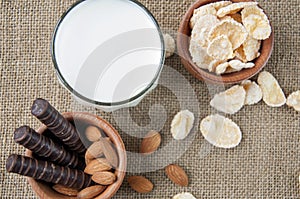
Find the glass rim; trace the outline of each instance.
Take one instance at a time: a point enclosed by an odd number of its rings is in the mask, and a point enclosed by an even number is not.
[[[94,100],[84,96],[76,91],[65,79],[61,72],[59,68],[59,65],[56,60],[55,47],[55,43],[58,30],[59,29],[61,24],[65,18],[75,7],[84,2],[89,0],[79,0],[69,7],[62,15],[56,24],[52,36],[50,50],[51,48],[51,52],[52,62],[53,62],[56,73],[57,76],[59,80],[67,89],[67,90],[73,94],[81,100],[90,104],[99,106],[110,107],[119,106],[129,104],[137,100],[151,90],[151,89],[159,78],[161,71],[162,71],[165,59],[165,45],[162,31],[157,21],[152,13],[142,4],[136,0],[125,0],[127,1],[135,4],[144,10],[148,15],[151,19],[157,30],[160,37],[161,43],[161,58],[158,70],[152,80],[142,91],[126,100],[119,101],[115,102],[102,102]]]

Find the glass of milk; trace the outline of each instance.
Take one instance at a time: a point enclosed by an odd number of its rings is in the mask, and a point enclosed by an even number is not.
[[[112,111],[120,108],[134,106],[138,104],[146,94],[156,87],[164,63],[165,55],[165,49],[162,33],[157,22],[151,13],[141,4],[133,0],[84,0],[76,3],[62,16],[57,25],[54,32],[51,49],[52,57],[58,77],[63,85],[81,102],[95,106],[105,111]]]

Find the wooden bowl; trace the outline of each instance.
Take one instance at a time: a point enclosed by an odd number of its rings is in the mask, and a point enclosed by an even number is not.
[[[191,30],[189,24],[191,18],[194,10],[206,4],[216,2],[219,0],[198,0],[188,9],[182,20],[178,31],[177,42],[178,55],[181,57],[181,62],[185,67],[192,75],[198,79],[209,83],[220,84],[232,84],[239,83],[244,80],[248,79],[254,76],[262,70],[271,56],[273,50],[274,40],[274,30],[272,27],[272,32],[270,37],[262,42],[260,53],[261,51],[261,56],[254,60],[255,67],[248,69],[244,69],[238,72],[231,73],[229,74],[217,75],[206,70],[199,68],[193,61],[189,51],[190,38],[191,34]],[[243,2],[250,1],[252,0],[232,0],[232,2]]]
[[[111,140],[115,146],[119,159],[119,163],[118,167],[115,172],[117,177],[117,181],[111,185],[108,186],[103,193],[100,194],[97,198],[105,199],[110,198],[117,192],[121,185],[125,176],[126,168],[126,152],[124,144],[119,134],[108,122],[97,116],[92,114],[86,113],[72,113],[69,112],[61,114],[69,121],[83,122],[83,123],[96,126],[102,129]],[[52,189],[47,183],[41,182],[34,179],[28,177],[28,181],[37,195],[42,199],[58,199],[56,198],[65,199],[74,199],[77,197],[70,197],[60,194]],[[37,132],[41,134],[47,130],[46,126],[43,125],[38,128]],[[32,151],[26,149],[26,156],[32,157]]]

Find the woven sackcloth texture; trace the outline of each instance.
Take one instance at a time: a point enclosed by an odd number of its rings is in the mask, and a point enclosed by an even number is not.
[[[300,198],[299,182],[300,168],[300,113],[286,106],[279,108],[271,108],[261,101],[258,105],[245,107],[238,113],[229,117],[239,125],[243,133],[243,138],[241,143],[237,148],[230,150],[221,149],[213,147],[205,141],[198,130],[186,151],[174,161],[185,169],[190,179],[189,187],[182,188],[172,183],[166,176],[162,168],[142,174],[151,180],[155,186],[153,191],[148,194],[139,194],[131,190],[126,180],[114,198],[149,198],[154,199],[169,198],[178,193],[185,191],[191,192],[198,198],[294,198]],[[0,67],[1,85],[0,127],[1,153],[0,198],[37,198],[25,177],[5,172],[5,162],[9,154],[16,153],[23,154],[25,149],[14,143],[12,137],[14,129],[25,124],[37,129],[40,124],[30,113],[31,104],[35,98],[41,97],[46,99],[61,112],[85,109],[74,102],[73,98],[59,83],[56,77],[50,54],[50,43],[53,30],[57,21],[64,11],[73,4],[76,0],[0,0],[0,24],[1,36],[0,53],[1,63]],[[275,44],[272,56],[265,69],[274,74],[287,95],[300,88],[300,0],[259,0],[260,5],[266,10],[271,20],[275,34]],[[149,115],[155,108],[163,107],[168,117],[161,130],[163,141],[162,145],[166,146],[172,139],[169,128],[172,118],[180,109],[179,103],[175,95],[163,86],[160,86],[151,93],[136,108],[130,108],[130,116],[137,125],[145,126],[151,122]],[[179,57],[175,55],[166,61],[166,65],[176,70],[187,79],[192,89],[196,94],[196,101],[191,97],[183,97],[185,104],[198,112],[197,127],[201,119],[215,111],[208,106],[211,96],[219,89],[201,82],[190,75],[181,64]],[[140,0],[155,16],[164,32],[168,32],[175,36],[181,19],[188,7],[192,4],[194,0]],[[133,152],[138,151],[140,140],[134,136],[124,133],[123,129],[130,129],[129,123],[119,124],[123,120],[116,122],[113,114],[90,109],[113,124],[120,133],[128,150]],[[171,73],[165,73],[164,81],[169,84],[175,80]],[[131,160],[128,166],[130,170],[141,165]],[[176,142],[173,151],[169,149],[166,153],[176,156],[181,150],[175,150]],[[160,120],[160,115],[152,115],[152,120]],[[177,91],[179,94],[187,91],[179,87]],[[145,133],[136,131],[136,135]],[[150,165],[143,165],[145,168]]]

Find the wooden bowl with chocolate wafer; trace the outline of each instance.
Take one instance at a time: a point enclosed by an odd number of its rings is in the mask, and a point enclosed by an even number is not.
[[[231,72],[229,67],[228,73],[224,71],[217,73],[215,68],[220,66],[220,70],[222,70],[221,65],[222,62],[208,62],[207,66],[201,65],[203,63],[208,60],[206,58],[202,53],[199,61],[191,55],[190,47],[192,39],[192,32],[195,27],[195,23],[201,23],[205,24],[209,23],[205,18],[197,17],[193,17],[199,21],[191,24],[191,20],[196,12],[198,16],[203,14],[199,14],[199,8],[206,6],[209,4],[218,2],[221,3],[225,1],[211,0],[197,0],[187,11],[182,20],[178,31],[177,44],[178,53],[181,58],[181,61],[184,66],[192,75],[198,79],[208,83],[219,84],[226,84],[224,85],[239,83],[256,75],[265,67],[272,53],[274,44],[274,36],[273,29],[266,14],[260,17],[268,20],[270,33],[267,39],[261,39],[261,43],[257,57],[251,60],[253,65],[251,67],[245,68],[239,71]],[[222,14],[219,7],[212,8],[213,12],[209,9],[205,10],[210,14],[215,15],[217,20],[222,21],[224,17],[218,17]],[[202,46],[204,46],[206,53],[208,48],[212,46],[212,38],[217,39],[212,37],[212,32],[211,29],[208,33],[209,37],[208,41],[210,46],[204,43]],[[237,49],[233,49],[234,53],[229,56],[234,63],[240,61],[237,55]],[[242,11],[244,8],[235,13],[240,15],[240,25],[244,26],[244,21],[245,17],[241,20]],[[254,2],[250,0],[232,0],[230,3]],[[209,57],[215,53],[218,57],[218,49],[210,51]],[[266,12],[261,9],[259,5],[255,2],[257,5],[252,6],[256,6],[256,10]],[[235,14],[233,14],[224,16],[228,18]],[[243,43],[238,49],[242,48],[245,43]],[[204,32],[199,32],[199,36]],[[252,37],[252,32],[248,34]],[[201,25],[196,26],[200,29]],[[237,21],[233,16],[233,20]],[[204,57],[204,61],[200,60]],[[199,42],[205,41],[205,37],[202,41]],[[197,41],[195,45],[198,45]],[[244,60],[243,63],[247,63]]]
[[[117,165],[113,167],[111,171],[115,176],[115,180],[112,184],[108,185],[103,185],[103,188],[99,185],[88,187],[84,193],[80,190],[76,191],[75,189],[73,194],[71,189],[66,188],[66,190],[62,187],[58,187],[58,191],[54,190],[54,184],[39,181],[32,178],[28,177],[28,181],[37,195],[43,199],[49,199],[60,198],[65,199],[76,198],[84,198],[89,197],[83,194],[93,194],[93,192],[98,191],[100,194],[93,196],[93,198],[103,199],[110,198],[116,194],[122,183],[125,176],[127,160],[126,162],[126,152],[124,144],[119,134],[108,122],[101,118],[95,115],[89,113],[75,112],[68,112],[62,114],[64,118],[71,122],[80,133],[82,135],[84,135],[84,130],[91,126],[101,129],[102,138],[112,145],[116,153],[117,157]],[[41,125],[37,131],[40,134],[44,134],[54,140],[56,139],[47,128],[45,125]],[[32,151],[26,149],[26,156],[31,157],[38,159],[40,157],[35,157]],[[81,197],[78,195],[81,191],[82,192]],[[64,194],[60,193],[60,188]],[[104,158],[107,154],[103,154]],[[88,139],[85,144],[89,142]]]

